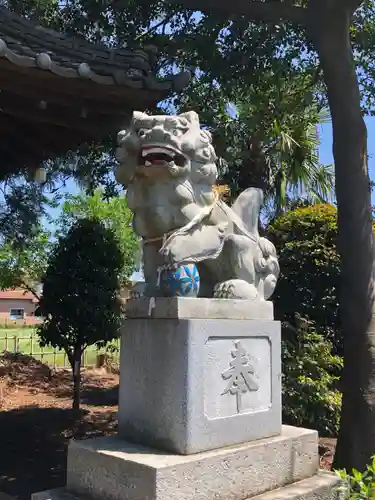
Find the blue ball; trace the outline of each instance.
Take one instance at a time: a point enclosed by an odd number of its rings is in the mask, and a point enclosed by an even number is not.
[[[177,296],[182,297],[197,297],[200,285],[200,279],[198,270],[196,264],[183,264],[175,269],[166,270],[162,271],[160,278],[160,289],[163,295],[167,297],[173,297]]]

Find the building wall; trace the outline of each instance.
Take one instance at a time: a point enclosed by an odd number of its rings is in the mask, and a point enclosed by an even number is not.
[[[37,305],[30,300],[24,299],[6,299],[0,298],[0,324],[10,323],[29,324],[36,324],[40,322],[40,320],[34,316]],[[24,309],[24,320],[12,320],[10,316],[10,309]]]

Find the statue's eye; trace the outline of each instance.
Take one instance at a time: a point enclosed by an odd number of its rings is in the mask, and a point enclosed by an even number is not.
[[[183,135],[183,131],[180,129],[173,129],[172,134],[178,137],[182,135]]]
[[[147,129],[143,128],[140,128],[137,133],[139,137],[144,137],[146,135]]]

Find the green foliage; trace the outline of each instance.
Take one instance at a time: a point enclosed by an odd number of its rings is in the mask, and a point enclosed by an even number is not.
[[[43,343],[65,349],[69,358],[72,357],[74,346],[78,345],[83,349],[98,342],[113,340],[118,333],[120,306],[117,295],[119,285],[118,274],[123,262],[122,256],[112,232],[105,228],[102,223],[83,218],[71,228],[67,235],[60,238],[57,246],[53,249],[47,270],[43,280],[43,294],[40,301],[40,309],[45,321],[38,331]]]
[[[285,205],[291,195],[300,197],[301,193],[328,201],[332,194],[332,171],[315,161],[316,149],[312,142],[316,126],[320,120],[319,113],[327,103],[322,77],[314,49],[304,30],[284,24],[276,25],[249,22],[244,16],[234,15],[228,16],[211,13],[202,15],[184,7],[160,0],[125,0],[106,3],[83,0],[60,2],[53,0],[7,0],[3,3],[11,10],[60,32],[113,46],[136,46],[153,44],[157,49],[156,71],[162,76],[178,69],[191,69],[194,75],[193,81],[183,94],[167,102],[179,110],[188,107],[199,109],[203,122],[217,129],[215,140],[229,166],[228,178],[234,193],[260,181],[267,184],[271,196],[276,196],[276,205]],[[98,185],[103,184],[113,193],[117,188],[110,172],[114,164],[111,138],[103,138],[103,144],[82,148],[77,155],[73,152],[66,161],[53,161],[53,171],[82,181],[90,192]],[[375,35],[374,0],[367,0],[354,14],[351,30],[364,104],[367,111],[372,112],[375,96],[373,83]],[[241,120],[230,120],[224,110],[231,102],[237,106]],[[253,146],[260,143],[261,147],[259,151]],[[306,6],[306,1],[296,4]],[[24,215],[15,220],[26,219]],[[271,166],[272,176],[268,175]]]
[[[341,404],[341,395],[336,387],[342,367],[342,358],[332,354],[332,344],[316,331],[313,323],[297,316],[297,327],[289,337],[293,340],[287,338],[282,340],[283,384],[282,400],[283,404],[283,420],[286,424],[317,429],[322,435],[337,435],[339,427]]]
[[[375,95],[373,81],[375,70],[374,58],[375,36],[375,4],[374,0],[365,0],[362,6],[358,9],[353,17],[353,24],[350,31],[353,43],[357,67],[361,69],[357,73],[362,95],[362,105],[366,113],[374,116]]]
[[[29,244],[29,239],[34,237],[34,232],[38,229],[38,225],[42,217],[46,215],[46,209],[55,206],[56,196],[49,192],[50,185],[43,185],[31,179],[27,175],[17,174],[4,179],[4,173],[0,171],[0,238],[1,242],[11,242],[13,246],[24,247]]]
[[[343,480],[344,484],[338,488],[338,491],[343,493],[345,498],[349,500],[373,500],[375,497],[375,454],[372,458],[372,463],[368,465],[366,471],[362,473],[354,469],[350,475],[344,470],[338,470],[334,472]]]
[[[80,370],[82,353],[89,346],[95,344],[100,347],[118,336],[121,319],[121,304],[118,296],[119,284],[118,277],[123,266],[123,257],[113,233],[97,220],[81,219],[72,226],[66,235],[60,236],[58,243],[52,251],[49,265],[43,280],[43,293],[40,303],[40,311],[45,320],[38,330],[42,346],[50,345],[54,347],[64,349],[73,370],[74,390],[73,407],[79,408]]]
[[[71,228],[78,220],[87,219],[100,221],[105,227],[112,231],[122,255],[123,265],[119,274],[120,286],[127,284],[134,270],[135,264],[135,255],[139,248],[139,244],[132,229],[132,214],[128,207],[125,195],[106,199],[102,190],[96,190],[92,196],[81,194],[67,197],[62,208],[62,213],[57,221],[51,221],[58,225],[57,235],[66,235]],[[30,291],[39,298],[38,286],[47,268],[49,256],[54,245],[51,233],[38,224],[34,228],[23,245],[15,244],[7,239],[3,239],[0,249],[0,289],[20,287]]]
[[[45,272],[47,267],[49,254],[51,247],[50,234],[40,226],[35,227],[33,232],[28,239],[27,244],[21,246],[15,245],[7,240],[4,240],[0,247],[0,289],[3,289],[20,287],[30,291],[37,297],[39,296],[37,286]]]
[[[281,273],[274,297],[276,317],[295,326],[295,312],[312,320],[318,332],[323,333],[325,338],[333,343],[334,351],[342,354],[343,347],[338,310],[338,304],[340,269],[340,259],[336,248],[337,232],[337,213],[336,208],[330,205],[316,205],[297,208],[283,215],[272,222],[267,229],[270,238],[276,246],[279,258]]]
[[[69,196],[64,203],[62,209],[62,214],[59,221],[58,234],[66,234],[68,228],[75,224],[76,220],[87,219],[100,221],[106,228],[112,231],[114,235],[123,258],[123,265],[120,274],[120,284],[126,286],[135,268],[135,255],[139,248],[139,243],[132,229],[132,213],[128,207],[126,198],[123,194],[106,200],[103,190],[97,188],[92,195],[81,194],[77,195]]]
[[[268,235],[276,246],[279,258],[281,273],[274,297],[275,316],[282,321],[283,351],[283,370],[284,374],[283,397],[284,420],[293,425],[317,428],[322,434],[337,435],[339,424],[341,404],[341,394],[337,389],[338,381],[342,368],[343,341],[340,329],[338,310],[338,295],[340,271],[340,260],[336,249],[337,229],[337,211],[333,205],[298,206],[274,220],[267,229]]]
[[[20,15],[26,16],[27,17],[46,26],[53,26],[53,24],[58,15],[58,0],[9,0],[6,4],[10,9]]]

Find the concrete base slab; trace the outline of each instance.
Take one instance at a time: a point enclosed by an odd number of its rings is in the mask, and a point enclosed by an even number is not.
[[[312,477],[284,487],[279,489],[262,494],[253,498],[253,500],[345,500],[346,497],[340,492],[338,490],[341,483],[340,479],[335,475],[331,473],[321,471],[316,475]]]
[[[340,480],[335,475],[324,472],[320,472],[310,478],[286,486],[279,489],[270,491],[252,498],[252,500],[345,500],[345,497],[341,496],[337,489],[340,484]],[[91,500],[91,498],[84,495],[78,495],[69,491],[64,487],[33,494],[31,500]],[[176,500],[184,500],[179,496],[175,496]]]
[[[274,316],[273,302],[256,300],[250,301],[246,300],[226,299],[191,298],[179,297],[163,298],[161,297],[153,299],[154,303],[154,307],[150,307],[150,298],[144,297],[127,300],[125,305],[126,315],[129,318],[147,318],[172,319],[204,319],[208,318],[213,319],[262,319],[273,320]]]
[[[285,426],[280,436],[187,456],[170,454],[126,442],[116,437],[109,437],[80,441],[72,441],[69,447],[68,454],[67,488],[77,494],[88,495],[94,499],[123,500],[243,500],[317,474],[319,465],[318,448],[318,436],[315,431]],[[40,498],[33,500],[48,500]]]

